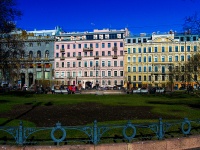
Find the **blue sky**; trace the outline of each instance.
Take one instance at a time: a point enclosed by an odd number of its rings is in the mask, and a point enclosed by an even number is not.
[[[17,0],[18,4],[18,8],[22,11],[23,15],[20,20],[17,20],[17,26],[23,29],[28,30],[35,30],[33,29],[42,30],[53,29],[57,26],[61,26],[64,30],[68,32],[75,31],[91,31],[94,29],[101,29],[105,28],[116,29],[121,29],[126,27],[134,34],[143,33],[162,32],[166,32],[171,29],[178,32],[182,31],[182,25],[186,16],[191,16],[196,12],[200,15],[200,0]]]

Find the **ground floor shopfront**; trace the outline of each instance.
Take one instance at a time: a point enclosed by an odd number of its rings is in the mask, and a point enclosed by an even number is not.
[[[71,85],[78,86],[85,89],[100,88],[100,87],[103,88],[109,87],[122,86],[124,85],[123,77],[68,77],[66,78],[57,78],[53,80],[53,83],[56,85]]]
[[[51,64],[47,63],[42,66],[39,64],[34,65],[29,68],[22,68],[20,71],[20,75],[19,79],[14,83],[17,84],[21,89],[25,84],[27,87],[31,87],[31,86],[36,84],[38,85],[49,86],[49,88],[52,84],[53,78],[53,70],[51,66]]]
[[[175,82],[168,82],[160,81],[162,82],[158,81],[160,82],[153,81],[155,82],[149,82],[141,81],[139,82],[129,82],[125,83],[125,87],[127,87],[127,89],[136,88],[147,87],[145,88],[156,87],[160,87],[168,89],[166,90],[170,90],[173,91],[171,90],[185,89],[190,86],[194,88],[195,89],[200,88],[200,84],[199,86],[197,82],[183,82],[181,81],[177,82],[179,81]]]

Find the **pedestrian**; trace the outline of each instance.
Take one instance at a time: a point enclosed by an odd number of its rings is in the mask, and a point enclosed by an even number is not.
[[[52,94],[55,94],[55,90],[53,85],[51,89]]]

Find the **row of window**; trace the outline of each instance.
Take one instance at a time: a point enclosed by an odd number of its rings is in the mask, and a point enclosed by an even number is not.
[[[92,51],[88,52],[74,52],[72,53],[68,52],[65,54],[66,53],[56,53],[56,56],[58,59],[59,55],[60,54],[61,54],[61,57],[66,57],[64,56],[71,57],[82,56],[86,56],[87,57],[88,56],[93,57],[94,56],[94,52]],[[102,50],[101,55],[99,53],[99,51],[96,51],[95,54],[95,56],[109,56],[113,55],[117,55],[117,51],[112,51],[114,52],[109,51],[105,51],[107,52],[103,51]],[[120,56],[123,56],[123,51],[120,51]]]
[[[150,47],[142,47],[144,48],[138,47],[140,48],[135,49],[137,48],[128,48],[127,54],[128,52],[128,54],[135,53],[153,53],[151,52],[157,53],[158,51],[158,47],[152,47],[154,48]],[[174,47],[170,46],[167,48],[163,46],[162,48],[161,46],[161,52],[185,52],[185,46],[176,46]],[[191,49],[195,52],[197,51],[197,47],[196,45],[191,48],[191,46],[186,46],[186,51],[189,52],[191,51]]]
[[[151,66],[146,67],[148,66],[142,66],[144,67],[140,66],[139,67],[133,66],[135,67],[128,67],[128,72],[148,72],[146,71],[151,72],[152,72],[152,71],[152,67],[154,70],[153,71],[155,72],[159,72],[158,68],[160,68],[158,66],[154,66],[154,68]],[[164,66],[163,65],[161,69],[163,74],[164,72],[165,74],[166,67]]]
[[[152,38],[150,37],[146,38],[131,38],[133,39],[128,38],[126,39],[127,43],[146,43],[148,39],[149,40],[152,40]],[[194,36],[190,37],[190,36],[185,37],[181,36],[182,37],[175,37],[175,39],[179,39],[181,42],[186,41],[197,41],[198,40],[198,36]]]
[[[74,49],[76,49],[76,47],[80,49],[83,48],[94,48],[94,44],[95,46],[95,48],[99,48],[100,46],[99,46],[100,44],[98,43],[93,44],[95,43],[89,43],[91,44],[84,43],[86,44],[71,44],[63,45],[65,44],[61,45],[56,45],[56,49],[58,50],[61,49],[65,49],[65,45],[67,49],[70,49],[72,47]],[[106,43],[108,44],[104,43],[101,43],[101,49],[102,48],[106,48],[117,47],[118,45],[118,43]],[[123,42],[120,42],[119,45],[119,47],[123,47]]]
[[[172,80],[172,78],[170,75],[169,78],[167,76],[163,75],[159,76],[159,75],[150,76],[152,75],[146,76],[147,75],[142,76],[141,75],[137,76],[128,76],[128,80],[129,82],[134,81],[163,81],[170,80],[168,81]],[[191,80],[191,76],[189,74],[188,76],[182,75],[178,76],[180,75],[176,75],[175,77],[175,81],[187,81],[185,80],[189,81]],[[197,77],[199,77],[197,75],[193,75],[193,77],[192,77],[194,81],[197,81]]]
[[[155,72],[159,72],[159,66],[157,65],[153,66],[154,67],[150,66],[146,67],[148,66],[142,66],[144,67],[140,66],[137,67],[135,66],[132,67],[132,71],[130,66],[129,68],[128,66],[128,72],[143,72],[141,71],[145,72],[149,71],[147,72],[153,72],[151,71]],[[191,66],[187,67],[183,66],[178,67],[180,66],[175,66],[175,70],[178,72],[179,71],[183,72],[186,71],[192,72],[190,71],[197,71],[198,69],[198,67],[197,66],[189,67]],[[161,66],[161,69],[162,73],[165,73],[166,69],[168,69],[168,71],[172,71],[172,68],[174,67],[170,66],[168,68],[165,66]]]
[[[93,66],[98,67],[101,65],[101,67],[114,67],[112,66],[117,67],[123,67],[124,63],[123,65],[123,61],[113,61],[113,63],[112,65],[112,61],[103,61],[105,60],[101,61],[101,64],[99,64],[99,61],[88,61],[80,62],[82,61],[76,62],[77,61],[73,62],[68,62],[64,63],[66,62],[61,62],[61,66],[62,68],[67,67],[75,67],[73,68],[78,67],[95,67]],[[56,68],[59,68],[60,66],[59,67],[60,63],[58,62],[56,62]]]
[[[36,42],[32,43],[33,42],[26,44],[27,47],[33,47],[34,46],[41,47],[43,43],[44,45],[47,47],[49,47],[49,42],[44,42],[46,43],[42,42],[42,43],[40,42],[34,43]],[[5,46],[7,48],[11,47],[10,46],[10,44],[4,44],[6,45],[2,45]],[[25,46],[25,44],[23,42],[21,46]],[[12,45],[12,47],[16,47],[16,45]]]
[[[101,86],[102,85],[105,87],[111,85],[124,85],[124,81],[123,80],[117,81],[119,80],[110,81],[112,80],[100,80],[102,81],[96,80],[95,82],[99,84],[99,82]],[[76,81],[74,80],[72,80],[72,83],[74,85],[76,84]],[[71,83],[70,81],[67,81],[67,84],[70,85]],[[62,81],[62,85],[65,85],[65,81]],[[97,85],[95,83],[93,84],[93,82],[91,82],[92,85]],[[80,81],[79,79],[78,84],[81,83],[81,79]]]
[[[144,57],[139,56],[137,57],[132,57],[132,59],[131,61],[131,57],[127,57],[127,62],[136,62],[134,63],[139,62],[147,62],[147,58],[148,58],[148,62],[152,62],[152,57],[153,57],[154,58],[154,62],[158,62],[159,58],[158,60],[159,57],[158,56],[154,56],[154,57],[152,56],[147,56],[149,57],[143,56]],[[176,62],[181,61],[185,61],[185,56],[183,55],[179,56],[173,56],[175,57],[171,56],[167,56],[168,58],[166,61],[166,56],[161,56],[160,61],[163,62],[170,62],[174,61]],[[191,57],[190,55],[187,55],[187,61],[189,61]]]
[[[36,53],[36,57],[39,58],[43,57],[42,56],[42,54],[40,50],[39,49]],[[48,58],[49,56],[49,50],[46,50],[44,54],[45,58]],[[29,51],[29,58],[33,58],[34,56],[33,51]],[[24,54],[23,53],[23,55],[24,55]],[[23,57],[22,56],[22,58],[23,58]]]
[[[33,42],[35,43],[30,43],[26,46],[32,47],[35,46],[40,47],[41,46],[41,42],[36,42],[38,43]],[[49,47],[49,42],[45,42],[45,43],[43,41],[42,44],[44,43],[45,46],[48,47]]]
[[[95,77],[93,76],[98,77],[109,77],[113,76],[116,77],[121,76],[122,78],[124,74],[123,71],[100,71],[97,70],[93,71],[85,71],[81,72],[83,71],[73,72],[56,72],[56,78],[62,77],[60,78],[68,77],[66,78],[73,77],[75,78],[76,76],[81,77]],[[83,76],[82,74],[83,72]]]

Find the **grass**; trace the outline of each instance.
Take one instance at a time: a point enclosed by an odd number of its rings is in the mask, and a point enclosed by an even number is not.
[[[171,96],[167,95],[141,95],[137,94],[133,95],[134,94],[120,95],[80,95],[63,95],[59,94],[53,95],[50,94],[46,95],[34,95],[27,97],[18,97],[10,95],[1,95],[0,98],[0,112],[5,112],[11,110],[13,106],[21,104],[29,105],[27,104],[38,105],[36,104],[45,105],[63,105],[76,104],[86,102],[93,102],[100,103],[106,105],[111,105],[138,106],[152,106],[153,108],[151,112],[165,115],[168,114],[179,117],[187,117],[192,119],[196,119],[200,116],[200,112],[198,108],[199,105],[200,107],[200,99],[194,95],[190,95],[177,93]]]
[[[10,110],[16,105],[21,104],[30,105],[28,104],[36,105],[40,104],[41,105],[65,105],[76,104],[86,102],[93,102],[100,103],[106,105],[110,105],[114,106],[118,105],[131,106],[150,106],[154,108],[151,111],[151,113],[159,114],[162,118],[162,116],[168,116],[166,115],[177,117],[182,119],[186,117],[190,120],[194,120],[200,118],[200,113],[199,109],[200,103],[200,99],[194,95],[189,95],[182,93],[178,92],[171,95],[141,95],[137,94],[133,95],[134,94],[120,95],[86,95],[82,94],[72,95],[64,95],[58,94],[54,95],[50,94],[46,95],[19,96],[7,95],[0,95],[0,112],[5,112]],[[107,142],[113,141],[113,139],[123,142],[122,137],[122,130],[117,128],[105,133],[102,138]],[[136,137],[140,137],[138,138],[144,140],[144,137],[148,137],[152,140],[151,136],[155,136],[150,129],[139,128]],[[51,141],[50,135],[50,131],[45,131],[45,133],[35,133],[33,137],[42,141]],[[171,131],[165,135],[165,138],[169,138],[179,136],[180,136],[180,126],[176,126],[169,130]],[[102,126],[110,124],[126,124],[128,120],[119,120],[117,121],[98,122],[98,126]],[[86,137],[75,131],[68,131],[67,136],[75,140],[74,138],[82,137],[83,140]],[[158,122],[158,120],[147,120],[149,119],[143,120],[137,117],[137,120],[130,121],[135,124],[140,124],[154,122]],[[7,125],[9,126],[19,126],[19,120],[14,120]],[[25,126],[34,126],[34,123],[26,121],[23,121]],[[195,129],[190,132],[194,133],[199,132],[199,126],[197,122]],[[9,118],[0,118],[0,123],[5,121]],[[132,131],[127,130],[127,134],[131,135]],[[177,120],[167,119],[166,121],[175,121]],[[43,138],[41,140],[41,134],[47,136],[42,136]],[[170,133],[174,132],[173,136]]]

